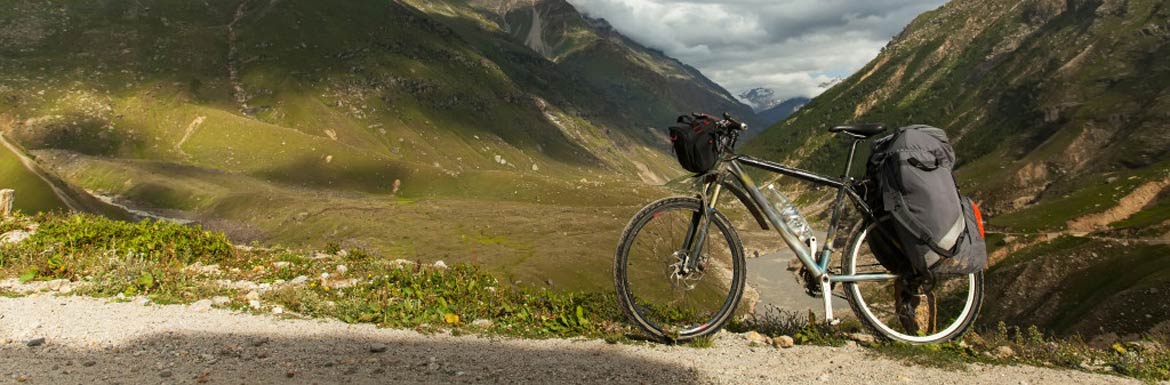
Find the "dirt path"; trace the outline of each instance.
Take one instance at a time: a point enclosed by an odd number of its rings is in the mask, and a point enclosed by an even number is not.
[[[1111,384],[1138,383],[1123,378],[1044,368],[974,366],[963,372],[909,366],[868,353],[865,349],[854,347],[836,348],[800,346],[786,350],[747,347],[739,336],[726,333],[716,339],[714,348],[701,349],[653,344],[612,346],[601,341],[523,340],[473,336],[425,335],[411,331],[380,329],[367,325],[349,325],[334,321],[280,319],[215,309],[199,311],[179,304],[166,306],[108,302],[90,298],[37,295],[19,298],[0,298],[0,376],[33,384],[68,383],[464,383],[726,383],[730,384],[823,382],[841,384],[905,383],[1042,384]],[[27,342],[44,337],[44,344],[30,348]]]
[[[185,143],[191,136],[194,132],[205,120],[207,116],[198,116],[192,120],[186,128],[182,137],[176,144],[175,147],[176,151],[186,157],[190,158],[190,155],[185,152],[182,147]]]

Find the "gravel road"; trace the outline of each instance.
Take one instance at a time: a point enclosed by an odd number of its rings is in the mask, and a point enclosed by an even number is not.
[[[527,340],[474,336],[426,335],[412,331],[381,329],[367,325],[349,325],[333,320],[304,320],[245,314],[220,309],[198,310],[182,305],[142,305],[79,297],[38,295],[0,300],[0,380],[34,384],[265,383],[320,384],[341,383],[631,383],[707,383],[730,384],[779,383],[889,384],[893,383],[970,384],[1110,384],[1139,383],[1118,377],[1033,367],[974,366],[963,372],[911,366],[870,354],[864,348],[799,346],[789,349],[748,347],[739,335],[724,333],[715,340],[714,347],[702,349],[655,344],[613,345],[594,340]]]

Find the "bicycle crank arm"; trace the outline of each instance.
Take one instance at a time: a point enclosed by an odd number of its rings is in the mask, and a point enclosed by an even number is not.
[[[836,325],[840,324],[841,320],[835,317],[834,314],[832,304],[832,285],[828,273],[821,276],[820,282],[824,308],[825,322],[829,325]]]

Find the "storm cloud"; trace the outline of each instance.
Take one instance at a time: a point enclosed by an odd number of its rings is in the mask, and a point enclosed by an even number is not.
[[[824,90],[822,84],[851,74],[877,55],[885,44],[919,14],[945,4],[945,0],[745,0],[709,1],[654,0],[568,0],[591,17],[605,18],[618,30],[645,45],[659,49],[699,69],[706,75],[735,94],[757,87],[773,88],[777,97],[815,96]]]

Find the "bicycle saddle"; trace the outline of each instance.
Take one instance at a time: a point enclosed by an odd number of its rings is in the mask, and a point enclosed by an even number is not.
[[[828,131],[836,133],[844,132],[859,138],[868,138],[881,133],[885,131],[886,128],[884,124],[878,123],[872,123],[868,124],[844,125],[838,125],[831,128]]]

